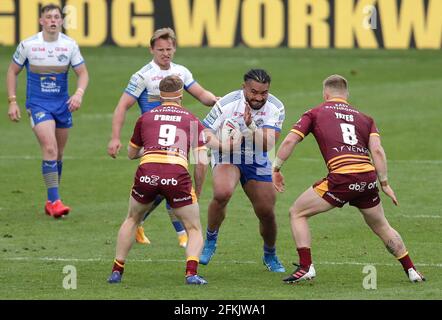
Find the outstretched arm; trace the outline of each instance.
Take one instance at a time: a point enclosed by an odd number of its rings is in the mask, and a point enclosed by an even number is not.
[[[200,85],[197,83],[193,83],[188,90],[189,93],[198,100],[205,105],[209,107],[211,107],[216,103],[219,98],[220,97],[217,97],[211,92],[205,89]]]
[[[113,115],[112,126],[112,134],[111,139],[109,142],[107,152],[112,158],[116,158],[117,155],[122,145],[120,139],[121,130],[124,124],[126,113],[129,108],[136,102],[136,99],[127,93],[123,93],[116,107]]]
[[[301,136],[293,132],[289,132],[289,133],[281,144],[277,152],[277,154],[273,164],[273,175],[272,173],[274,188],[279,192],[284,192],[284,178],[280,171],[281,168],[284,162],[289,158],[293,151],[296,145],[302,140]]]
[[[390,197],[395,205],[398,205],[398,201],[392,188],[388,185],[387,164],[386,155],[384,150],[381,144],[381,138],[377,135],[371,135],[369,141],[369,148],[379,181],[383,192],[389,197]]]
[[[8,99],[9,107],[8,111],[8,115],[11,121],[17,122],[21,119],[20,109],[17,103],[16,98],[16,94],[17,78],[22,69],[20,66],[13,62],[12,61],[8,69],[6,79],[7,85]]]

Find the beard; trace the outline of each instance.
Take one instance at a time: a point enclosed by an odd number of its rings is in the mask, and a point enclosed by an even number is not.
[[[252,109],[257,110],[263,107],[266,102],[266,100],[261,101],[251,100],[247,98],[246,99],[246,100],[249,105]]]

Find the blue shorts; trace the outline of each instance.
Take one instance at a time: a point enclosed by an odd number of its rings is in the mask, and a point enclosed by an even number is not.
[[[272,182],[271,167],[267,166],[262,166],[258,164],[254,163],[255,164],[231,164],[238,168],[240,172],[240,181],[242,186],[246,184],[249,180],[253,180],[265,182]],[[214,167],[218,164],[214,164],[213,168]]]
[[[239,168],[241,174],[240,179],[241,185],[245,185],[249,180],[253,180],[265,182],[272,182],[271,167],[259,165],[255,163],[253,164],[233,164]]]
[[[31,124],[32,128],[41,122],[49,120],[54,120],[56,124],[56,128],[71,128],[73,124],[72,123],[72,115],[68,108],[67,100],[63,100],[62,102],[49,103],[45,106],[39,105],[32,103],[27,104],[27,111],[31,119]]]

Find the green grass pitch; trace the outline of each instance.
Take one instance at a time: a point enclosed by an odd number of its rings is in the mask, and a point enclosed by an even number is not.
[[[184,252],[180,247],[163,205],[145,223],[146,232],[153,243],[149,246],[134,245],[128,260],[123,283],[117,286],[105,283],[111,269],[118,229],[126,214],[129,190],[137,162],[128,160],[122,151],[116,161],[106,155],[113,110],[132,73],[151,60],[145,48],[131,49],[111,48],[83,49],[91,80],[81,109],[74,116],[74,124],[66,150],[61,188],[62,199],[73,208],[68,218],[57,221],[44,215],[45,191],[40,171],[40,151],[25,112],[25,71],[19,76],[18,95],[23,120],[18,124],[8,121],[4,75],[15,48],[0,47],[1,100],[0,137],[0,299],[266,299],[442,299],[442,199],[442,144],[440,140],[442,113],[442,61],[440,51],[414,51],[247,49],[178,49],[175,62],[186,65],[200,84],[221,96],[240,87],[243,75],[250,67],[266,68],[272,75],[271,92],[283,101],[286,107],[286,117],[281,140],[305,110],[322,102],[322,80],[333,72],[348,77],[351,93],[350,102],[376,119],[389,162],[389,179],[401,204],[397,208],[382,194],[387,218],[402,235],[414,261],[429,280],[423,284],[410,284],[400,266],[371,232],[356,209],[348,206],[310,219],[313,238],[312,252],[318,276],[313,283],[294,286],[282,284],[283,275],[267,272],[261,262],[262,242],[258,232],[258,222],[240,186],[230,202],[226,219],[221,229],[217,252],[209,266],[200,266],[199,271],[210,283],[204,287],[184,286]],[[309,136],[298,148],[283,169],[286,180],[286,192],[278,196],[276,208],[278,227],[277,253],[288,271],[292,271],[291,263],[298,259],[289,228],[288,209],[295,198],[315,181],[325,176],[326,170],[313,137]],[[207,219],[207,207],[212,194],[210,172],[200,201],[202,225],[205,231]],[[364,265],[375,265],[377,272],[377,290],[363,289]],[[77,273],[77,289],[63,289],[63,268],[67,265],[75,266]],[[140,111],[135,106],[129,112],[122,136],[123,143],[127,142]],[[187,94],[183,104],[202,118],[210,111]],[[71,72],[71,91],[75,86],[75,78]]]

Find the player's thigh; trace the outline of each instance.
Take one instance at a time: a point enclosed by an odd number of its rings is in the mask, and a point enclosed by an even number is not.
[[[259,181],[255,180],[248,180],[246,184],[243,185],[243,188],[247,196],[251,202],[256,212],[273,212],[276,200],[276,192],[272,182]]]
[[[143,218],[146,211],[150,209],[153,204],[153,201],[152,201],[148,203],[142,203],[136,200],[134,197],[130,196],[129,199],[129,203],[128,216],[126,217],[134,219],[139,223],[141,222]]]
[[[240,179],[240,171],[238,167],[234,165],[230,164],[218,164],[212,169],[213,192],[215,197],[230,197],[237,185]]]
[[[390,225],[389,224],[385,216],[384,211],[382,204],[383,203],[379,203],[375,206],[370,208],[358,208],[367,224],[368,225],[374,230],[376,230],[383,227]]]
[[[334,208],[334,206],[325,200],[311,187],[310,187],[299,196],[294,202],[290,209],[291,216],[302,217],[309,217],[322,212],[325,212]]]
[[[186,229],[191,229],[202,230],[201,225],[200,218],[199,207],[198,203],[193,203],[188,205],[176,208],[173,208],[173,211],[176,216],[181,220],[184,225]]]
[[[33,131],[38,141],[42,147],[46,147],[50,146],[52,147],[57,146],[56,136],[55,131],[55,121],[53,120],[49,120],[41,122],[40,122],[33,127]]]

